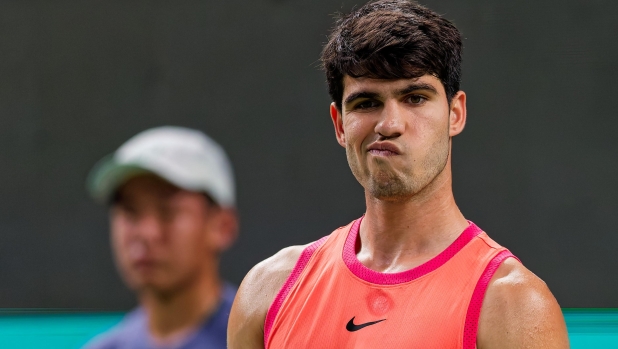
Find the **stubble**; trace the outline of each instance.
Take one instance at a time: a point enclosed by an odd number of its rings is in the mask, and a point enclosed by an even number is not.
[[[417,161],[418,163],[410,162],[405,168],[394,169],[388,160],[377,158],[369,161],[375,161],[374,166],[360,166],[360,161],[350,143],[346,147],[346,154],[348,162],[354,176],[370,195],[378,200],[395,202],[408,200],[416,196],[427,188],[444,169],[447,165],[450,147],[449,143],[450,137],[441,137],[432,144],[430,150],[424,158]]]

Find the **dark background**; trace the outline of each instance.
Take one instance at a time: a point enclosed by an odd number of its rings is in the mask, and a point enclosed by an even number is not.
[[[309,0],[143,1],[3,1],[0,5],[0,307],[34,308],[129,309],[135,300],[116,275],[109,248],[106,209],[91,202],[83,186],[91,165],[139,131],[166,123],[203,129],[226,148],[236,169],[241,228],[241,239],[223,258],[223,275],[237,284],[254,264],[290,244],[303,244],[327,234],[364,213],[363,193],[348,169],[343,149],[336,143],[328,112],[329,98],[317,60],[336,11],[349,10],[356,1]],[[618,1],[484,1],[435,1],[423,2],[456,23],[465,37],[463,89],[468,93],[468,126],[454,141],[454,185],[456,198],[465,215],[514,252],[529,268],[546,281],[563,307],[618,307],[617,175],[618,121],[614,96],[618,93]]]

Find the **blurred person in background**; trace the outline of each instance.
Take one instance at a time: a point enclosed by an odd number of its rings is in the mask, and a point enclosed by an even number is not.
[[[235,190],[232,167],[222,147],[202,132],[186,128],[165,126],[143,131],[126,142],[114,153],[101,160],[92,170],[88,179],[88,191],[96,201],[109,205],[112,250],[117,268],[127,286],[136,293],[139,306],[131,312],[114,328],[90,341],[85,347],[89,349],[152,348],[190,349],[195,348],[226,348],[226,331],[229,314],[236,288],[221,280],[219,273],[220,254],[229,247],[237,237],[238,223],[235,207]]]

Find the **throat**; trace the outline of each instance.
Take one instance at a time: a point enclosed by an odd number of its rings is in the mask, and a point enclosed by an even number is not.
[[[366,216],[361,223],[355,242],[355,253],[358,261],[366,267],[374,271],[384,273],[398,273],[415,268],[435,258],[452,244],[466,228],[469,224],[462,216],[462,223],[443,226],[406,225],[400,226],[389,224],[390,228],[383,229],[373,224]]]
[[[430,246],[423,244],[409,247],[396,244],[385,244],[382,242],[375,241],[371,244],[367,243],[362,246],[356,255],[360,263],[372,270],[383,273],[397,273],[409,270],[417,267],[432,259],[445,249],[448,244],[443,248],[440,246]]]

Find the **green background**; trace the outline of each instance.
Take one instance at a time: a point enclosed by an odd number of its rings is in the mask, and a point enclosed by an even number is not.
[[[121,320],[124,313],[119,312],[99,313],[67,313],[47,311],[5,311],[0,313],[0,347],[7,349],[18,348],[22,349],[35,348],[47,348],[52,349],[59,348],[78,348],[95,335],[110,328]],[[563,309],[569,333],[572,349],[595,348],[618,348],[618,309]]]

